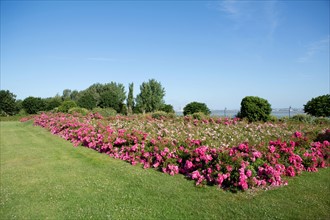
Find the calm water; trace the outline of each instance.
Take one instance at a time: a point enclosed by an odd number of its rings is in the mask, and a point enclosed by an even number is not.
[[[239,110],[215,110],[210,114],[213,116],[228,117],[232,118],[233,117],[237,114]],[[277,111],[272,111],[272,115],[278,118],[287,117],[289,117],[289,110],[275,110]],[[290,115],[291,117],[298,114],[306,114],[302,111],[304,110],[291,110]],[[177,115],[183,115],[183,113],[181,112],[176,112]]]

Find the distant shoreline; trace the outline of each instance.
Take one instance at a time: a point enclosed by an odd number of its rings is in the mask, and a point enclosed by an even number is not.
[[[233,118],[239,111],[240,110],[211,110],[211,116],[217,116]],[[270,114],[278,118],[287,117],[289,117],[289,109],[273,109],[272,113]],[[301,109],[291,109],[290,114],[291,117],[295,115],[302,114],[307,114]],[[176,114],[179,115],[183,115],[183,112],[181,111],[176,111]]]

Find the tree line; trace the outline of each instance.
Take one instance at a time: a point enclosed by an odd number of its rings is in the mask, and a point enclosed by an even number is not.
[[[35,114],[41,111],[52,111],[67,112],[71,108],[77,107],[92,110],[96,108],[101,109],[111,109],[118,113],[122,114],[145,113],[159,111],[171,112],[174,113],[173,106],[165,103],[164,99],[165,93],[165,89],[159,82],[154,79],[148,80],[150,81],[144,82],[140,86],[140,92],[134,99],[133,89],[135,84],[129,83],[127,96],[124,85],[120,83],[112,82],[103,84],[99,83],[96,83],[81,91],[67,89],[63,90],[62,95],[57,94],[53,97],[43,98],[30,96],[22,100],[16,100],[16,95],[8,90],[0,90],[0,116],[6,116],[15,115],[20,113]]]
[[[159,82],[151,78],[148,82],[143,82],[140,86],[140,92],[134,99],[134,83],[128,84],[128,94],[126,95],[124,84],[113,82],[102,84],[97,82],[84,90],[80,91],[67,89],[63,90],[62,95],[55,95],[54,97],[44,98],[30,96],[22,100],[16,100],[16,95],[7,90],[0,90],[0,116],[9,116],[19,114],[35,114],[41,111],[70,112],[73,108],[74,112],[86,113],[90,111],[100,112],[104,112],[109,115],[113,115],[118,113],[123,114],[145,113],[161,111],[167,113],[175,113],[173,106],[165,103],[164,99],[165,93],[165,89]],[[237,117],[248,119],[250,121],[266,121],[270,120],[271,106],[267,100],[256,96],[247,96],[242,99],[240,112],[238,113]],[[304,109],[305,113],[318,117],[330,117],[330,94],[314,97],[304,105]],[[191,115],[196,114],[197,118],[202,117],[197,114],[210,115],[211,112],[205,103],[191,102],[184,107],[183,115]]]

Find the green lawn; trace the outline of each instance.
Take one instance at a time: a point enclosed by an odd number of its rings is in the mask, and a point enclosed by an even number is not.
[[[316,173],[306,173],[290,180],[288,186],[266,191],[262,190],[235,193],[225,192],[214,187],[195,187],[193,181],[188,181],[181,174],[173,177],[151,169],[145,170],[138,166],[132,166],[122,161],[113,159],[105,155],[83,147],[73,148],[72,144],[58,137],[39,127],[33,127],[30,122],[26,123],[14,122],[1,122],[1,172],[0,219],[330,219],[330,169],[323,169]]]

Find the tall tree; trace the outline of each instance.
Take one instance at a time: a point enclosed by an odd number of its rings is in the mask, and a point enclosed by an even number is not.
[[[17,113],[16,99],[16,95],[15,95],[8,90],[0,90],[0,115],[13,115]]]
[[[70,94],[70,99],[74,101],[77,101],[78,99],[79,92],[77,90],[73,90]]]
[[[64,91],[63,89],[62,99],[63,101],[67,100],[71,100],[70,94],[71,96],[71,90],[69,89],[65,89]]]
[[[129,90],[127,100],[127,108],[128,114],[132,114],[134,106],[134,102],[133,91],[134,84],[132,83],[130,83],[129,86]]]
[[[136,102],[137,108],[139,108],[141,112],[145,113],[146,112],[153,112],[161,109],[161,108],[164,104],[165,103],[163,99],[165,95],[165,90],[162,86],[160,82],[158,82],[154,79],[152,79],[147,82],[143,82],[141,86],[140,87],[140,92],[137,96],[136,98]]]

